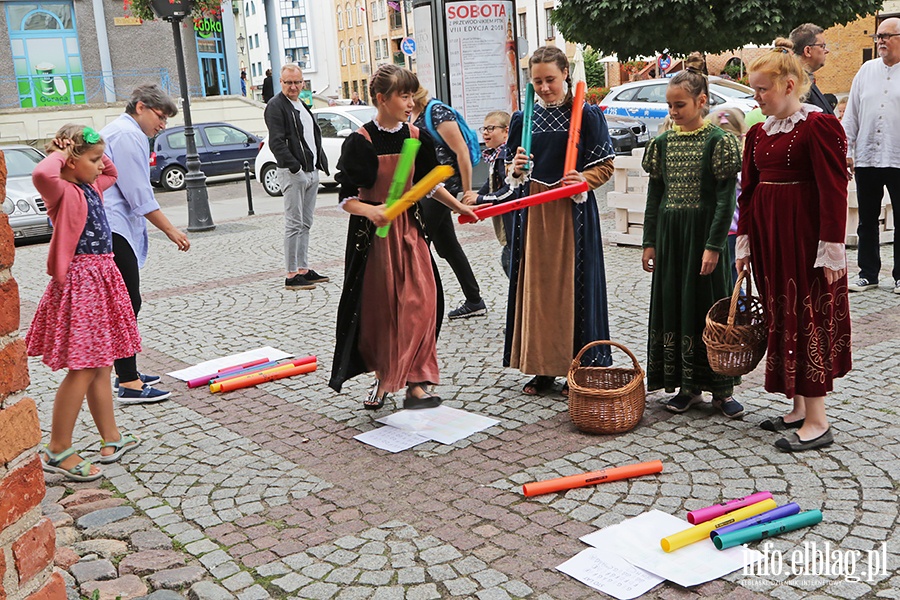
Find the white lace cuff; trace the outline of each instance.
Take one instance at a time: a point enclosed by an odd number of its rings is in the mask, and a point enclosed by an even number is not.
[[[345,205],[345,204],[351,200],[359,200],[359,196],[351,196],[353,197],[348,197],[340,201],[339,206],[339,207],[343,209]]]
[[[425,195],[427,196],[425,197],[432,198],[435,192],[439,189],[445,186],[445,184],[446,183],[442,182],[437,185],[430,191]]]
[[[845,243],[819,241],[816,260],[813,268],[824,267],[834,271],[838,271],[846,268],[846,260]]]
[[[528,181],[529,177],[530,171],[523,171],[519,177],[514,177],[514,169],[510,168],[509,172],[505,181],[508,186],[512,189],[515,189],[523,185]]]
[[[750,256],[750,251],[749,236],[745,234],[743,235],[738,235],[736,239],[735,250],[735,260],[747,258]]]
[[[584,192],[580,192],[580,193],[572,197],[573,201],[577,204],[581,204],[587,201],[587,194]]]

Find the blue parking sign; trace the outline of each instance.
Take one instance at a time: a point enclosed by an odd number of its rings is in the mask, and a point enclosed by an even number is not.
[[[408,56],[413,56],[416,51],[416,43],[413,38],[409,37],[404,37],[401,42],[400,48],[403,53]]]

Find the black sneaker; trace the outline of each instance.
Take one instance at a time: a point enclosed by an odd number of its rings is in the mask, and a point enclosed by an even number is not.
[[[318,273],[311,269],[309,269],[307,273],[303,274],[304,278],[311,283],[315,284],[328,282],[331,280],[329,278]]]
[[[849,284],[848,287],[849,291],[858,292],[867,291],[878,287],[878,281],[871,281],[865,278],[861,277],[856,281]]]
[[[315,288],[315,283],[311,282],[303,275],[298,274],[285,279],[285,289],[292,290],[306,290]]]
[[[693,394],[685,392],[681,392],[668,400],[664,405],[667,410],[674,413],[684,413],[692,406],[703,402],[702,394]]]
[[[448,317],[450,319],[467,318],[475,316],[482,316],[486,314],[486,306],[482,298],[476,305],[465,301],[457,308],[449,312]]]

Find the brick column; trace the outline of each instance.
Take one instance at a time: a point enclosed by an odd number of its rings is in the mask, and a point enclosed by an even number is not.
[[[12,600],[47,600],[66,599],[65,585],[60,575],[53,572],[53,558],[55,550],[55,531],[50,521],[42,516],[40,503],[45,494],[44,476],[36,450],[41,438],[39,420],[34,400],[24,396],[23,392],[30,383],[24,341],[18,334],[20,306],[17,284],[11,274],[15,248],[12,232],[6,214],[0,213],[0,597]],[[5,197],[6,169],[4,157],[0,151],[0,197]]]

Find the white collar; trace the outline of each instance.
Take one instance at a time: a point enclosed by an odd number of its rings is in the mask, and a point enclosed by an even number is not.
[[[378,130],[388,133],[395,133],[401,130],[405,122],[400,121],[394,128],[386,128],[381,126],[378,121],[377,118],[373,118],[373,122]]]
[[[558,108],[563,106],[567,102],[567,97],[564,95],[562,99],[556,102],[552,103],[548,103],[544,101],[539,97],[536,97],[535,101],[543,108],[547,109],[550,108]]]
[[[780,133],[787,133],[793,130],[795,124],[805,120],[810,113],[817,112],[823,112],[821,108],[810,104],[803,103],[799,110],[785,118],[779,119],[774,116],[769,116],[762,125],[762,129],[770,136]]]

